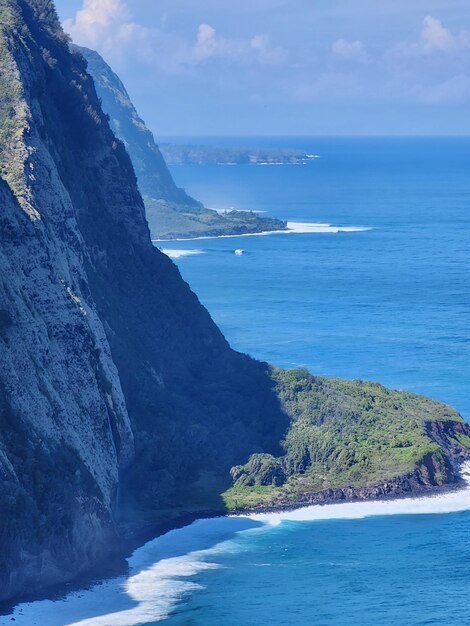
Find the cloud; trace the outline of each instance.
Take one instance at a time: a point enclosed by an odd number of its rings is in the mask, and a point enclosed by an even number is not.
[[[268,36],[266,35],[256,35],[251,40],[250,44],[252,49],[258,52],[258,60],[265,63],[279,64],[287,61],[287,53],[281,46],[273,46]]]
[[[454,44],[454,38],[449,31],[443,25],[441,21],[430,16],[427,16],[424,20],[423,29],[421,33],[421,43],[424,50],[433,51],[437,50],[444,51],[451,49]]]
[[[82,9],[77,12],[75,17],[64,22],[64,29],[69,32],[76,43],[96,49],[104,53],[110,53],[114,55],[120,51],[126,51],[129,46],[136,46],[139,51],[148,53],[148,47],[151,30],[133,21],[132,16],[126,4],[121,0],[84,0]]]
[[[308,66],[302,66],[298,72],[285,79],[285,90],[298,100],[306,102],[335,102],[342,101],[370,103],[378,102],[432,105],[459,103],[470,101],[470,32],[465,30],[455,31],[449,29],[438,19],[429,15],[424,17],[414,40],[403,41],[387,47],[376,44],[369,51],[361,40],[338,39],[332,45],[328,54]]]
[[[262,64],[274,64],[282,62],[285,58],[285,53],[280,47],[276,47],[271,44],[268,36],[259,34],[248,40],[236,39],[230,39],[219,36],[215,28],[208,24],[201,24],[198,29],[196,44],[194,48],[195,61],[204,61],[210,59],[216,59],[228,61],[232,63],[245,65],[255,61]]]
[[[406,41],[393,46],[388,52],[388,56],[393,57],[400,57],[427,56],[439,54],[444,55],[456,54],[470,50],[470,32],[465,30],[454,33],[447,29],[440,20],[429,15],[424,18],[421,31],[418,40],[413,42]]]
[[[332,45],[332,53],[334,58],[344,61],[348,61],[360,63],[369,63],[369,56],[362,42],[360,41],[350,41],[343,39],[339,39]]]
[[[166,15],[162,15],[158,25],[151,28],[136,22],[124,0],[83,0],[83,5],[74,18],[64,21],[64,27],[76,43],[97,50],[118,67],[135,62],[143,63],[162,73],[173,74],[192,72],[199,65],[211,61],[234,65],[244,65],[257,64],[264,65],[281,63],[285,58],[285,52],[280,48],[272,45],[267,35],[258,34],[249,39],[226,38],[218,34],[215,28],[205,23],[200,24],[192,42],[175,33],[168,32]]]
[[[335,38],[298,44],[291,35],[289,49],[282,48],[257,26],[253,27],[253,33],[246,34],[247,23],[239,30],[245,35],[228,35],[219,17],[208,17],[206,22],[198,19],[200,10],[181,27],[181,20],[175,20],[170,8],[163,6],[161,14],[151,8],[153,19],[149,22],[135,18],[129,8],[139,6],[136,0],[83,0],[83,7],[64,25],[76,42],[98,50],[125,79],[130,68],[139,67],[137,74],[165,79],[178,76],[178,90],[188,82],[194,90],[204,85],[220,92],[241,93],[246,100],[259,97],[260,101],[270,97],[303,102],[362,102],[368,105],[373,102],[429,104],[470,102],[470,31],[450,28],[435,16],[421,13],[416,22],[416,35],[406,40],[381,41],[374,37],[367,39],[363,30],[360,39],[349,31],[349,37]]]
[[[198,29],[196,46],[195,47],[195,53],[197,58],[201,60],[207,59],[216,55],[217,55],[220,45],[217,41],[216,36],[216,30],[208,24],[201,24]]]

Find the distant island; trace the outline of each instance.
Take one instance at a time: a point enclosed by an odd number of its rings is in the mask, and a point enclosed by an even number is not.
[[[319,158],[319,155],[308,154],[300,150],[273,148],[262,148],[224,147],[197,145],[182,145],[165,143],[160,145],[160,150],[168,165],[296,165],[302,165]]]

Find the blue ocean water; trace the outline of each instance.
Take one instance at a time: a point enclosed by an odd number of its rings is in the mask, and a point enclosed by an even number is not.
[[[303,366],[319,374],[376,380],[393,387],[423,393],[451,404],[470,420],[470,339],[470,139],[251,139],[235,140],[210,139],[216,144],[261,145],[301,148],[322,157],[304,166],[175,167],[173,171],[178,183],[211,207],[255,209],[293,221],[371,228],[349,232],[290,234],[158,243],[172,253],[183,274],[235,348],[284,367]],[[328,507],[294,518],[206,520],[168,535],[142,548],[131,558],[129,579],[116,579],[58,603],[37,603],[18,608],[14,615],[18,626],[132,626],[143,624],[175,626],[359,626],[468,626],[470,622],[470,490],[431,501]],[[244,249],[245,255],[235,256],[234,249]]]
[[[246,139],[235,141],[242,145],[279,145],[300,148],[322,157],[304,166],[174,167],[173,171],[178,183],[211,207],[232,207],[258,210],[293,221],[373,227],[367,232],[259,236],[165,243],[163,248],[198,249],[205,254],[176,259],[181,271],[235,348],[284,367],[303,366],[318,374],[377,380],[393,387],[423,393],[456,406],[466,418],[470,418],[469,376],[470,372],[470,138],[410,139]],[[239,247],[247,252],[240,258],[232,253]]]
[[[294,221],[373,227],[365,232],[260,236],[165,244],[165,248],[198,249],[204,254],[176,259],[181,271],[236,348],[284,367],[303,366],[318,374],[378,380],[389,386],[423,393],[454,405],[470,419],[470,139],[298,139],[264,140],[264,144],[301,148],[322,157],[304,166],[266,167],[175,167],[177,181],[209,206],[255,209]],[[239,536],[234,550],[218,554],[219,569],[206,571],[195,578],[202,588],[192,593],[166,622],[170,626],[246,626],[254,624],[335,626],[410,625],[467,626],[470,622],[470,512],[437,515],[380,517],[357,520],[286,522],[266,533]],[[239,247],[247,252],[240,258],[232,253]],[[263,140],[246,140],[245,145],[260,145]]]
[[[261,624],[276,626],[417,626],[468,626],[470,610],[470,560],[469,513],[446,515],[380,517],[357,520],[332,520],[325,522],[285,522],[267,531],[242,534],[218,554],[211,556],[211,562],[219,565],[221,569],[208,569],[194,578],[201,587],[188,594],[186,600],[179,603],[170,618],[159,623],[175,626],[253,626]]]

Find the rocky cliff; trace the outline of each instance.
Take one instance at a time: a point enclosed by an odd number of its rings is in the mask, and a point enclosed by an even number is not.
[[[123,141],[130,156],[137,176],[139,188],[143,196],[151,232],[154,239],[169,239],[251,233],[286,229],[285,221],[272,218],[261,217],[249,211],[232,211],[222,214],[207,208],[189,196],[176,185],[152,133],[138,114],[121,80],[98,53],[87,48],[74,46],[86,59],[88,71],[93,78],[104,111],[109,117],[110,125],[116,136]]]
[[[307,438],[308,446],[298,444],[306,462],[315,451],[314,438],[328,442],[319,461],[344,453],[350,468],[354,458],[345,452],[349,440],[343,438],[335,451],[334,429],[325,414],[341,415],[341,424],[354,423],[344,430],[366,441],[379,390],[369,389],[352,411],[344,410],[353,391],[338,390],[319,403],[325,387],[319,378],[302,383],[232,350],[171,261],[152,246],[144,208],[128,154],[110,128],[81,55],[70,51],[51,0],[0,0],[0,600],[70,580],[120,548],[123,529],[149,521],[172,520],[182,513],[204,511],[224,512],[227,506],[221,495],[233,484],[264,484],[258,472],[244,480],[251,470],[243,465],[261,455],[282,466],[282,481],[309,468],[289,462],[297,446],[286,450],[286,441]],[[463,422],[455,412],[408,398],[404,417],[399,405],[387,413],[404,438],[422,439],[433,458],[461,457],[470,439],[463,425],[455,450],[445,448],[444,430],[428,426],[431,421]],[[389,438],[382,444],[372,432],[368,456],[384,455],[396,445]],[[362,462],[362,474],[348,473],[348,478],[367,484],[368,465]],[[420,446],[407,456],[407,468],[420,465]],[[455,475],[439,476],[433,482],[451,482]],[[397,473],[392,464],[381,480]]]
[[[109,117],[110,124],[113,131],[124,143],[128,152],[131,156],[134,168],[138,177],[139,187],[142,195],[178,205],[197,208],[203,206],[192,198],[176,185],[152,133],[137,112],[124,85],[118,76],[97,52],[84,47],[73,46],[86,58],[88,72],[93,78],[103,110]]]
[[[118,509],[136,511],[145,506],[157,509],[198,500],[227,469],[242,455],[280,439],[284,418],[269,388],[267,368],[232,350],[169,259],[152,246],[142,201],[128,154],[109,128],[81,54],[71,53],[51,2],[42,0],[0,0],[0,245],[0,405],[1,437],[0,598],[72,577],[111,550],[117,535]]]

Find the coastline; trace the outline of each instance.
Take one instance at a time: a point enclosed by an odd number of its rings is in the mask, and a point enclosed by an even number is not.
[[[465,461],[461,466],[458,477],[455,483],[436,487],[431,487],[417,493],[411,493],[407,495],[384,496],[376,499],[350,500],[325,503],[274,511],[257,512],[250,515],[252,519],[263,521],[306,521],[314,519],[324,520],[333,519],[361,519],[367,517],[386,515],[394,515],[443,514],[470,510],[470,461]]]
[[[210,559],[211,555],[224,549],[224,545],[240,532],[266,530],[285,521],[305,521],[347,519],[361,519],[374,516],[395,515],[445,514],[470,510],[470,462],[466,461],[461,466],[455,483],[439,487],[427,487],[422,491],[399,495],[366,498],[359,500],[353,494],[349,500],[326,499],[320,503],[261,511],[248,511],[227,515],[210,514],[206,517],[200,512],[197,518],[188,514],[180,523],[174,520],[171,528],[161,534],[134,551],[127,560],[127,572],[96,581],[90,578],[87,588],[74,586],[72,591],[64,586],[62,597],[56,594],[54,599],[37,598],[15,605],[13,612],[0,616],[0,626],[6,626],[13,621],[20,626],[94,626],[131,626],[136,623],[147,624],[166,619],[185,595],[199,588],[190,578],[205,570],[218,568]]]
[[[258,236],[276,235],[281,234],[287,235],[292,234],[330,233],[332,234],[358,232],[364,232],[373,230],[373,227],[357,226],[336,226],[326,223],[292,222],[287,222],[287,229],[280,230],[260,231],[260,232],[236,234],[222,235],[207,235],[192,237],[168,239],[152,239],[152,243],[166,243],[174,241],[190,241],[232,238]]]
[[[239,513],[276,513],[295,510],[306,507],[334,505],[342,503],[355,503],[415,498],[437,495],[458,490],[470,484],[470,451],[462,451],[447,450],[448,458],[441,465],[437,465],[432,454],[427,454],[413,470],[405,474],[395,476],[376,483],[359,486],[353,486],[349,485],[325,488],[319,491],[295,493],[290,496],[282,493],[274,498],[270,504],[255,504],[245,511],[241,506]],[[428,424],[427,429],[433,428]],[[440,473],[441,477],[437,478]]]

